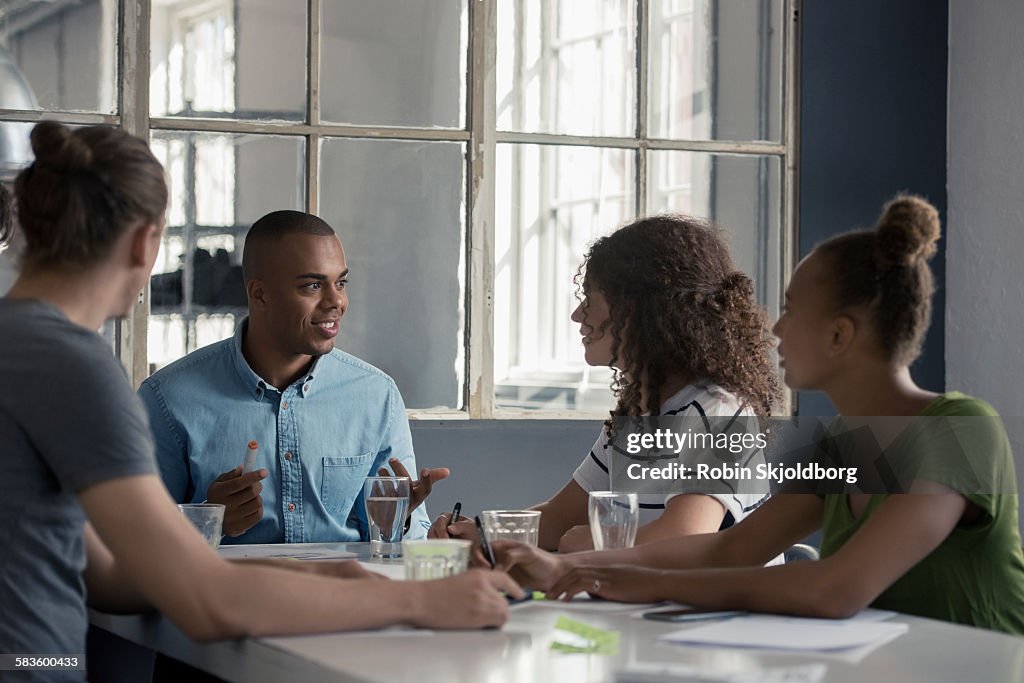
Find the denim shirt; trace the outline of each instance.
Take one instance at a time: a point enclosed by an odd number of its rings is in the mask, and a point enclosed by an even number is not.
[[[250,439],[259,442],[257,466],[270,471],[262,487],[263,518],[242,536],[223,538],[224,543],[330,542],[368,540],[368,527],[362,493],[364,481],[396,455],[414,478],[418,473],[404,403],[394,381],[381,371],[338,349],[317,358],[307,374],[282,391],[272,387],[251,369],[240,350],[247,319],[240,322],[233,337],[198,350],[164,368],[143,382],[138,392],[149,413],[161,475],[172,497],[179,502],[202,502],[215,477],[242,464]],[[407,538],[424,538],[430,522],[423,504],[413,512]]]

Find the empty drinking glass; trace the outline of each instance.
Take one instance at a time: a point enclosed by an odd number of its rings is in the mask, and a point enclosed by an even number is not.
[[[178,504],[179,508],[185,517],[196,527],[207,543],[214,549],[218,549],[222,535],[222,528],[226,505],[210,503],[198,503],[196,504]]]
[[[410,483],[409,477],[368,477],[364,484],[364,499],[370,534],[371,556],[377,558],[402,558],[401,545],[409,505]]]
[[[541,512],[532,510],[486,510],[481,513],[483,526],[488,542],[501,541],[515,541],[534,546],[538,546],[539,527]]]
[[[626,548],[632,547],[634,543],[639,521],[639,511],[637,494],[606,491],[594,491],[589,494],[588,508],[590,527],[595,550]]]

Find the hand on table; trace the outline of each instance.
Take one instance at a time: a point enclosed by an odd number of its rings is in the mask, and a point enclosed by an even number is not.
[[[420,472],[420,479],[414,481],[398,458],[391,458],[388,462],[394,474],[385,467],[379,468],[378,472],[379,476],[386,476],[406,477],[410,479],[410,497],[409,514],[428,497],[431,492],[433,484],[446,478],[450,475],[450,470],[446,468],[422,468]]]
[[[239,466],[218,476],[208,488],[206,494],[207,502],[225,505],[223,528],[224,535],[235,537],[241,535],[260,521],[263,515],[263,507],[260,495],[262,488],[261,480],[267,477],[269,473],[265,468],[244,474]]]
[[[419,593],[417,603],[419,607],[413,620],[413,625],[424,628],[451,629],[497,627],[505,623],[508,613],[508,602],[506,595],[518,600],[525,596],[521,588],[504,572],[474,569],[448,578],[414,583],[414,588]]]
[[[588,550],[593,550],[593,542],[590,525],[577,525],[568,530],[559,540],[558,552],[563,554],[583,551]]]
[[[491,544],[497,563],[496,568],[508,572],[520,585],[547,592],[551,586],[570,569],[567,561],[537,547],[510,541],[496,541]]]
[[[666,573],[662,570],[624,565],[596,566],[579,565],[570,568],[547,589],[547,598],[568,600],[578,593],[585,592],[595,596],[614,601],[643,603],[660,601],[666,599],[660,580]]]

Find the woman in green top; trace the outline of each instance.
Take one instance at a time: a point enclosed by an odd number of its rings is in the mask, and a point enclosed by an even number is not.
[[[1017,525],[1017,500],[1012,455],[1003,426],[988,403],[956,393],[939,395],[916,386],[909,372],[928,325],[934,286],[928,264],[940,234],[937,210],[919,197],[900,196],[888,204],[874,229],[845,234],[821,243],[796,269],[786,293],[784,311],[775,328],[786,384],[795,389],[824,390],[843,416],[982,416],[901,434],[891,443],[919,462],[916,476],[906,480],[908,494],[776,495],[739,525],[722,532],[670,540],[625,550],[555,556],[525,546],[496,543],[500,563],[524,584],[546,589],[552,598],[588,591],[608,599],[643,602],[666,599],[708,609],[735,609],[837,618],[850,616],[868,605],[1024,635],[1024,560]],[[761,565],[819,528],[824,528],[823,560],[766,568]],[[944,457],[945,450],[956,450],[960,457]]]

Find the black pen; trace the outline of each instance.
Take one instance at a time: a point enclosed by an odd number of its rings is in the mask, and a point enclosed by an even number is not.
[[[456,502],[452,511],[450,520],[449,524],[455,524],[461,512],[462,505],[461,502]]]
[[[476,515],[475,522],[480,540],[482,550],[485,557],[489,562],[492,569],[496,566],[496,561],[491,548],[487,540],[486,536],[480,517]]]

